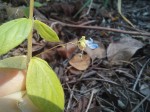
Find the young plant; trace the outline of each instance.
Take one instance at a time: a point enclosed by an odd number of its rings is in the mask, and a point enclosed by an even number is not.
[[[26,84],[27,94],[34,104],[43,112],[62,112],[64,108],[64,94],[63,89],[60,82],[55,73],[48,64],[47,62],[37,57],[32,57],[32,39],[33,29],[35,29],[43,39],[44,39],[51,42],[56,42],[60,41],[56,33],[48,26],[42,22],[38,20],[34,20],[33,17],[33,8],[34,0],[30,0],[30,13],[29,18],[22,18],[13,20],[3,24],[0,27],[0,55],[2,55],[8,52],[20,44],[26,39],[28,39],[28,52],[26,64],[27,69]],[[7,59],[7,63],[9,63],[8,60],[9,60],[11,64],[6,64],[9,65],[4,67],[10,67],[13,62],[14,65],[13,58]],[[24,67],[20,66],[20,70]],[[16,57],[14,57],[14,59],[16,62]],[[21,61],[20,64],[22,64]],[[19,67],[19,66],[20,65],[16,66]]]

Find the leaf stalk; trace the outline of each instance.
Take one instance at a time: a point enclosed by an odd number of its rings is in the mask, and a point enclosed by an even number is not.
[[[27,48],[28,46],[27,51],[27,66],[28,64],[29,63],[31,58],[32,58],[32,43],[33,31],[33,27],[28,37],[28,44]],[[29,15],[29,19],[33,20],[31,19],[33,19],[34,5],[34,0],[30,0],[30,4]]]

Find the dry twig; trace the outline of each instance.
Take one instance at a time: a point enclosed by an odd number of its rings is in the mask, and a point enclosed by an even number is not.
[[[55,21],[53,24],[53,25],[60,24],[63,26],[76,28],[87,29],[101,30],[104,31],[102,30],[108,31],[122,33],[126,34],[137,35],[150,36],[150,33],[146,32],[148,33],[143,32],[131,31],[122,30],[113,28],[102,27],[98,26],[89,26],[77,25],[69,24],[58,21],[52,19],[50,20]]]
[[[139,73],[137,78],[133,87],[133,90],[135,90],[137,84],[142,74],[144,69],[149,62],[150,60],[149,58],[143,66]]]
[[[150,94],[144,98],[132,111],[130,112],[135,112],[144,102],[145,101],[150,97]]]

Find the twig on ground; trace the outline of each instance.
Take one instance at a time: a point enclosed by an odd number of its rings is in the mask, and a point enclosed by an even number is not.
[[[91,7],[93,3],[93,0],[91,0],[91,2],[89,6],[88,10],[85,14],[80,17],[80,18],[84,17],[90,13]]]
[[[146,32],[133,27],[128,26],[120,23],[116,23],[116,25],[126,28],[130,30],[141,32],[145,33],[143,32],[147,33]]]
[[[96,100],[101,100],[102,101],[115,108],[115,110],[118,110],[119,112],[123,112],[120,110],[115,106],[106,100],[100,97],[95,97],[98,99]],[[100,102],[100,104],[101,104],[101,103]]]
[[[114,32],[122,33],[126,34],[137,35],[150,36],[150,34],[148,31],[147,33],[143,32],[131,31],[122,30],[113,28],[102,27],[98,26],[87,26],[83,25],[85,26],[81,25],[77,25],[69,24],[54,20],[55,19],[51,19],[51,20],[56,22],[52,23],[54,24],[50,26],[52,26],[57,24],[61,24],[63,26],[77,28],[87,29],[102,30]]]
[[[97,72],[93,70],[89,71],[81,76],[80,78],[86,78],[96,74]]]
[[[89,20],[91,21],[87,21],[79,25],[84,25],[82,26],[86,25],[96,22],[96,20]]]
[[[131,112],[135,112],[144,102],[145,101],[150,97],[150,94],[148,95],[136,106]]]
[[[149,62],[150,61],[150,57],[143,66],[139,73],[137,78],[133,87],[133,89],[134,91],[140,78],[142,74],[144,69]]]
[[[116,85],[120,86],[119,85],[119,84],[113,81],[104,79],[94,78],[84,78],[86,79],[82,79],[80,80],[86,81],[90,80],[89,81],[91,80],[100,81],[106,82]]]
[[[88,112],[89,109],[94,95],[97,91],[98,93],[98,90],[97,89],[93,89],[91,95],[88,105],[85,112]]]
[[[121,74],[132,79],[135,79],[133,75],[132,77],[132,74],[130,74],[124,70],[118,69],[114,71],[121,73],[123,73]]]
[[[79,13],[81,13],[82,10],[90,4],[91,0],[86,0],[85,4],[81,7],[77,13],[72,17],[75,18],[76,18]]]
[[[131,100],[128,93],[127,89],[128,89],[125,84],[122,83],[122,82],[116,73],[115,74],[116,76],[122,86],[125,91],[126,94],[128,98],[127,97],[128,103],[129,105],[127,106],[131,106],[127,108],[131,108],[132,107]]]
[[[115,85],[121,87],[123,86],[115,82],[102,79],[94,78],[84,78],[86,79],[82,79],[74,81],[69,81],[66,83],[71,84],[76,83],[81,81],[85,81],[89,80],[90,82],[90,80],[99,81],[110,83],[110,84]],[[125,88],[128,90],[143,98],[144,98],[144,95],[140,94],[140,93],[129,88]],[[62,85],[64,85],[63,83]]]
[[[71,105],[70,107],[72,99],[74,92],[75,91],[73,91],[75,87],[75,84],[72,89],[73,89],[73,90],[72,91],[67,83],[67,85],[68,87],[70,92],[70,96],[67,107],[66,111],[68,111],[69,108],[70,110]]]

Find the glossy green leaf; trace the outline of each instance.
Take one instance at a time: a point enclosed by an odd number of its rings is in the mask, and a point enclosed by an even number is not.
[[[44,112],[63,112],[64,106],[64,93],[60,82],[55,73],[50,67],[47,62],[39,58],[33,57],[30,62],[28,67],[26,83],[27,93],[29,97],[36,106]]]
[[[26,69],[26,63],[27,57],[25,56],[14,56],[16,57],[5,58],[7,59],[0,60],[0,68],[11,68],[22,69]]]
[[[5,23],[4,24],[0,26],[0,55],[7,53],[7,52],[20,44],[26,39],[32,28],[32,20],[24,18],[20,18],[22,19],[16,19],[9,22]]]
[[[38,21],[40,20],[35,20],[34,23],[34,27],[40,35],[41,37],[48,41],[53,42],[59,42],[59,39],[55,31],[47,25],[45,23]]]

